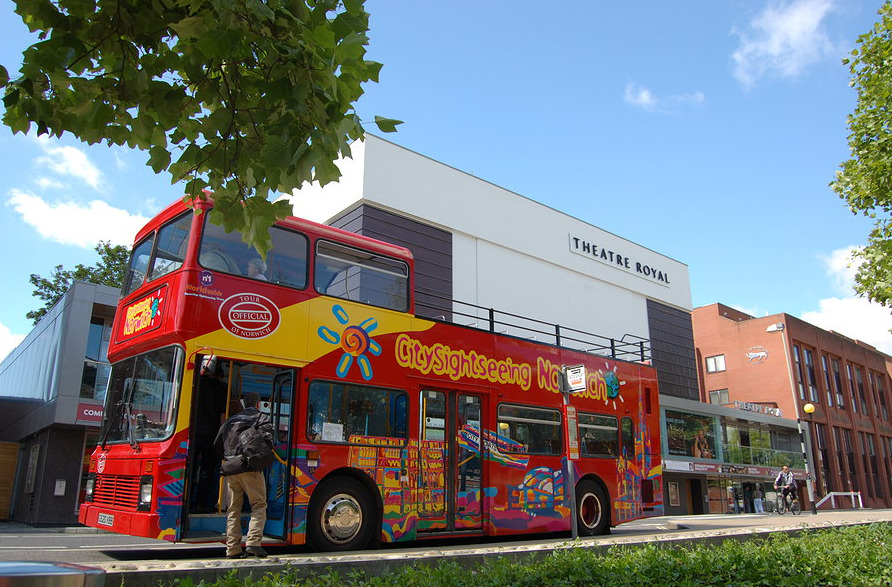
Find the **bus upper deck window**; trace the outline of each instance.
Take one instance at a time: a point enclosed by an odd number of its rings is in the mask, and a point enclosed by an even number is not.
[[[239,233],[235,232],[228,233],[221,227],[206,220],[199,252],[199,264],[206,269],[300,289],[305,288],[307,283],[308,238],[304,235],[278,226],[271,227],[270,232],[272,247],[265,259],[261,259],[257,251],[243,242]]]
[[[149,263],[154,242],[154,234],[135,246],[131,254],[129,269],[122,290],[122,295],[125,295],[141,286],[145,279],[148,271]]]
[[[176,270],[182,266],[185,257],[192,217],[192,213],[188,213],[162,227],[158,234],[152,269],[149,279],[154,279]]]
[[[408,307],[408,265],[402,261],[382,256],[370,251],[362,250],[329,241],[318,241],[316,249],[315,266],[315,289],[322,294],[398,311],[406,311]]]

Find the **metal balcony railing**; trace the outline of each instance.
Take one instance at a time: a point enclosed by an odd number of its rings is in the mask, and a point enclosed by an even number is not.
[[[531,340],[620,360],[636,362],[647,362],[651,360],[650,340],[635,335],[627,334],[620,339],[595,334],[556,324],[452,299],[423,290],[418,292],[415,303],[417,316],[429,319]]]

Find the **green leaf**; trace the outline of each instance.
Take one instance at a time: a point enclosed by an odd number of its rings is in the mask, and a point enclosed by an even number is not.
[[[396,126],[404,123],[403,121],[375,116],[374,121],[375,123],[382,132],[389,133],[397,131]]]
[[[15,0],[16,12],[39,39],[23,52],[19,78],[10,81],[6,68],[0,68],[0,87],[5,88],[3,123],[15,132],[26,132],[35,124],[39,132],[55,136],[69,133],[88,143],[124,144],[148,152],[147,163],[156,173],[167,172],[174,182],[182,182],[187,197],[199,197],[206,188],[212,190],[219,209],[210,219],[240,233],[245,241],[262,250],[269,246],[268,223],[286,212],[283,206],[262,205],[274,191],[289,192],[314,179],[324,184],[341,177],[335,161],[350,154],[350,141],[362,139],[364,131],[356,116],[354,104],[364,94],[363,84],[377,81],[382,64],[364,59],[370,22],[362,0],[232,0],[148,2],[98,2],[94,0]],[[381,132],[393,132],[400,121],[378,117],[376,123]]]
[[[169,24],[170,28],[176,32],[178,37],[182,39],[199,38],[204,35],[208,28],[207,19],[205,14],[200,16],[193,16],[187,17],[175,23]]]
[[[152,147],[149,151],[150,156],[148,163],[157,174],[167,169],[171,161],[170,153],[166,149],[159,147]]]

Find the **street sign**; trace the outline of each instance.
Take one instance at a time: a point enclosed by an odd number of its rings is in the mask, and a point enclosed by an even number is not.
[[[569,366],[564,368],[567,380],[568,388],[570,392],[578,392],[585,391],[586,387],[586,371],[584,365],[577,365],[575,366]]]

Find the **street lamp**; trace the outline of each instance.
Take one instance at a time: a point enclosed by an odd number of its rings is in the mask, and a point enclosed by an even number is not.
[[[800,438],[801,448],[804,462],[806,477],[806,484],[809,501],[810,501],[813,515],[817,515],[817,509],[815,501],[815,496],[813,482],[810,468],[808,455],[806,452],[806,444],[801,421],[797,413],[797,426]],[[802,406],[802,411],[809,416],[815,411],[815,406],[811,403],[807,403]]]

